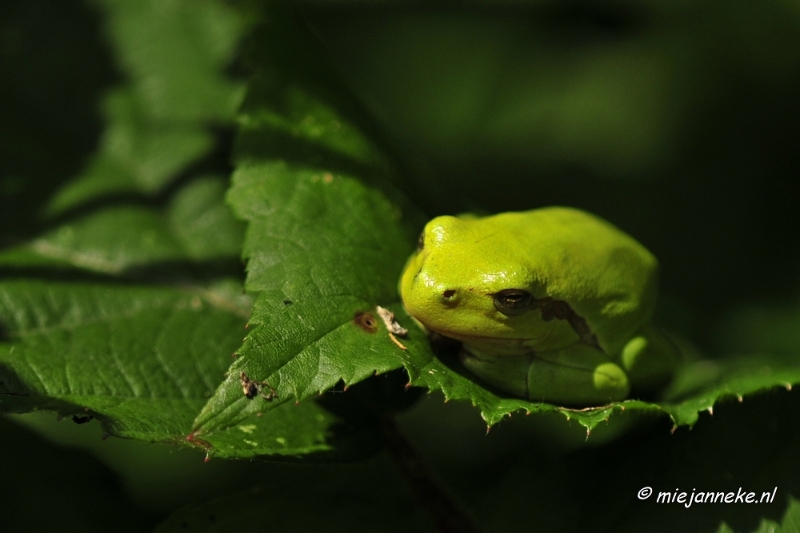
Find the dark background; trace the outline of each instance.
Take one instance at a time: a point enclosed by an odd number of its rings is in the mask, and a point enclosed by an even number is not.
[[[368,110],[399,160],[406,192],[431,216],[468,210],[505,211],[557,204],[583,207],[613,222],[648,246],[662,262],[661,326],[708,358],[751,353],[796,353],[800,347],[800,208],[800,4],[786,0],[761,3],[738,1],[593,2],[565,1],[434,3],[301,2],[298,10],[335,62],[343,80]],[[104,92],[122,80],[102,32],[101,12],[78,0],[14,0],[0,4],[0,246],[5,247],[37,235],[47,223],[39,216],[45,202],[65,181],[82,171],[103,130],[99,104]],[[3,501],[26,521],[44,502],[63,527],[66,515],[103,527],[125,515],[131,528],[147,527],[182,504],[231,492],[255,477],[291,479],[295,472],[285,467],[218,461],[202,466],[202,455],[126,441],[102,442],[96,423],[79,426],[31,415],[24,422],[52,438],[91,450],[91,455],[59,447],[4,421],[4,467]],[[588,450],[559,463],[540,459],[562,456],[582,446],[583,432],[577,425],[555,440],[522,446],[517,438],[527,431],[506,423],[485,437],[482,423],[468,406],[444,408],[434,396],[400,421],[464,502],[495,509],[514,501],[508,495],[528,480],[512,478],[516,457],[544,479],[570,479],[558,488],[539,485],[538,503],[574,489],[579,471],[602,461],[646,461],[634,453],[646,437],[634,435],[615,449]],[[706,426],[706,435],[749,435],[741,458],[731,455],[706,474],[713,490],[725,469],[756,480],[766,475],[743,457],[757,457],[769,442],[799,442],[788,426],[798,403],[773,392],[742,412],[730,404]],[[380,482],[363,463],[318,475]],[[689,472],[686,450],[696,449],[701,437],[684,436],[670,451]],[[519,516],[497,513],[492,523],[506,531],[525,524]],[[481,476],[495,488],[494,502],[486,504]],[[35,490],[43,479],[59,489],[51,496]],[[115,509],[112,518],[96,513],[106,500]],[[33,483],[29,499],[10,500],[9,494],[26,494],[25,483]],[[780,408],[785,415],[764,421],[762,412]],[[747,515],[736,524],[754,529],[758,520]],[[542,420],[536,435],[546,434],[553,420]],[[710,436],[703,453],[720,453]],[[784,507],[769,512],[778,521]],[[564,524],[564,516],[554,513],[554,523]]]

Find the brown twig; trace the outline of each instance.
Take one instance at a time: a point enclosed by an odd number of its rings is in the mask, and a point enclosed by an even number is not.
[[[472,519],[448,493],[442,486],[432,470],[425,462],[421,456],[398,430],[393,416],[387,414],[382,420],[382,428],[388,449],[394,460],[402,472],[411,489],[418,504],[428,512],[434,519],[437,529],[442,533],[482,533]]]

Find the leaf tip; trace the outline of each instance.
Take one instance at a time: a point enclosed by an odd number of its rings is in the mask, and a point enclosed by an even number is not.
[[[198,437],[201,433],[201,429],[196,429],[184,438],[189,444],[205,449],[208,454],[213,447],[211,443],[205,440]]]

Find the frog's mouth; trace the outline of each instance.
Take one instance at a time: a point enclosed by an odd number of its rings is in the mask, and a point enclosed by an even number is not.
[[[427,329],[443,336],[462,341],[469,341],[474,340],[478,341],[497,342],[520,343],[544,340],[549,334],[549,332],[537,337],[528,337],[524,338],[489,336],[468,334],[446,330],[438,328],[433,328],[427,325],[424,325]]]
[[[529,354],[531,350],[530,343],[543,340],[549,336],[549,332],[539,337],[520,338],[488,336],[482,335],[466,334],[437,328],[433,328],[426,326],[428,330],[444,337],[450,338],[463,343],[472,352],[492,353],[494,355],[507,355],[512,356]]]
[[[546,297],[536,300],[536,305],[541,311],[543,321],[548,322],[554,319],[566,321],[578,336],[581,344],[593,347],[604,353],[604,350],[598,340],[597,336],[588,324],[584,317],[578,315],[566,301]],[[526,343],[543,341],[551,332],[547,331],[539,337],[519,338],[507,337],[496,337],[475,335],[433,328],[425,324],[426,328],[439,334],[448,337],[464,342],[475,342],[491,344],[501,347],[510,347]]]

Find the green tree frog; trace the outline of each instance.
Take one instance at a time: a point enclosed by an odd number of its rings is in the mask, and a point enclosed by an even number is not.
[[[637,241],[604,220],[575,208],[550,207],[523,212],[509,212],[481,218],[470,215],[436,217],[425,226],[415,253],[409,258],[398,287],[407,312],[426,330],[462,342],[460,358],[465,367],[484,382],[510,395],[562,405],[599,405],[658,390],[670,380],[679,358],[678,349],[651,324],[657,293],[658,264],[654,256]]]

